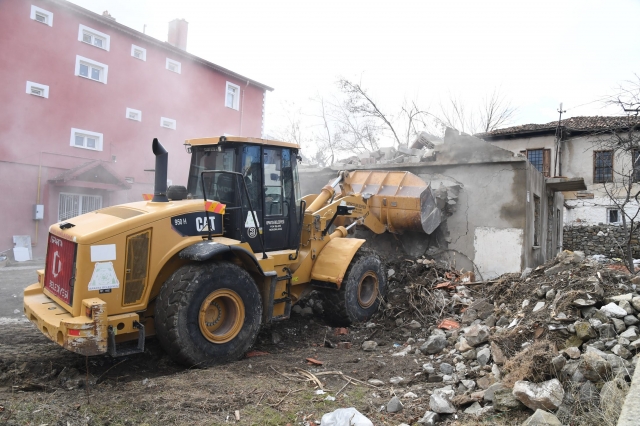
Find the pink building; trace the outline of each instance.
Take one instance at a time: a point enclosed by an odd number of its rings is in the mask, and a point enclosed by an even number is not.
[[[50,224],[102,207],[142,199],[142,194],[152,192],[154,157],[151,152],[151,141],[156,136],[170,153],[168,180],[174,184],[186,185],[189,158],[182,145],[185,139],[223,134],[256,137],[262,136],[265,92],[271,88],[186,52],[188,22],[174,19],[169,25],[169,42],[163,42],[120,24],[107,14],[99,15],[64,0],[5,0],[0,3],[0,96],[3,113],[0,122],[0,224],[0,252],[13,247],[12,235],[30,235],[35,257],[45,256],[47,231]],[[41,205],[42,216],[36,220],[35,205]]]

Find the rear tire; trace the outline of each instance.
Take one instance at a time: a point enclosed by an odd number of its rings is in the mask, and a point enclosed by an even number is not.
[[[192,264],[181,267],[165,282],[156,301],[155,318],[156,335],[161,345],[174,361],[187,366],[205,366],[222,363],[239,359],[254,343],[259,330],[262,313],[262,305],[259,291],[252,277],[242,268],[232,263],[219,261],[208,264]]]
[[[384,266],[376,254],[368,250],[360,248],[354,256],[346,272],[339,291],[326,289],[319,292],[323,299],[323,314],[326,321],[333,326],[349,326],[355,323],[368,321],[377,311],[381,301],[386,294],[387,283]]]

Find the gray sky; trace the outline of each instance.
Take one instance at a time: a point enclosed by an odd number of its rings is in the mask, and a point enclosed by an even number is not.
[[[279,0],[266,1],[236,0],[232,2],[185,0],[71,0],[77,4],[98,13],[107,10],[121,23],[141,31],[145,23],[147,34],[166,41],[168,21],[184,17],[189,23],[188,51],[275,88],[267,97],[266,131],[271,131],[282,123],[281,105],[285,100],[304,107],[313,95],[335,90],[335,81],[341,76],[361,81],[386,110],[395,113],[403,99],[417,99],[424,108],[438,109],[439,102],[452,93],[472,103],[498,86],[519,109],[513,124],[544,123],[557,119],[558,104],[563,101],[567,116],[619,113],[615,110],[604,111],[596,99],[613,92],[616,86],[640,71],[639,38],[637,34],[640,2],[631,0],[529,1],[432,0],[428,1],[325,0],[321,1]]]

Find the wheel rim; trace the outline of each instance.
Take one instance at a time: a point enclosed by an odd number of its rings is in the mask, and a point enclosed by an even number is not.
[[[245,317],[245,308],[241,298],[236,292],[228,289],[221,289],[213,292],[203,301],[199,313],[199,323],[200,329],[205,338],[213,343],[220,344],[225,343],[236,337],[242,328]]]
[[[367,308],[373,305],[377,298],[378,290],[378,277],[373,271],[369,271],[364,274],[360,281],[358,285],[358,301],[359,305],[363,308]]]

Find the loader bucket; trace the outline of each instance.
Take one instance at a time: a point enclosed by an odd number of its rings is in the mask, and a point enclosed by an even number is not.
[[[389,232],[400,233],[411,231],[430,234],[441,224],[441,212],[429,185],[416,175],[405,171],[358,171],[348,172],[341,184],[343,195],[360,194],[366,200],[372,214],[385,226]]]

